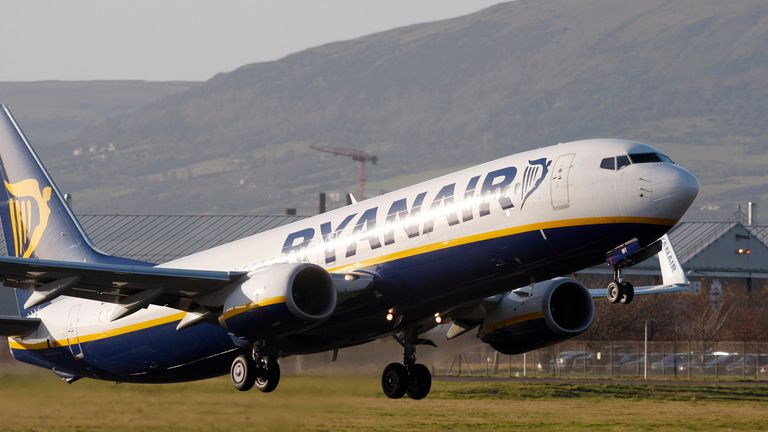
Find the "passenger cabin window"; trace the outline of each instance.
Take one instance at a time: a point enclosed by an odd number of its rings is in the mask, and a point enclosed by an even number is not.
[[[629,159],[627,155],[617,156],[617,169],[619,170],[622,168],[631,164]]]
[[[615,158],[613,157],[609,157],[611,158],[606,158],[602,160],[600,166],[602,169],[615,170]]]

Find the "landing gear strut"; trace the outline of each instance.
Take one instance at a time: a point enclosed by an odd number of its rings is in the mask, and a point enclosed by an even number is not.
[[[280,367],[276,356],[263,355],[260,345],[255,345],[251,355],[242,354],[236,357],[233,362],[231,367],[230,374],[232,383],[235,388],[240,391],[247,391],[255,386],[261,392],[268,393],[275,390],[280,380]]]
[[[634,288],[631,283],[623,281],[620,268],[614,268],[614,280],[607,286],[607,299],[612,303],[617,304],[615,303],[629,304],[633,300],[634,294]]]
[[[416,345],[435,345],[431,340],[418,338],[417,329],[407,329],[400,335],[393,336],[404,347],[404,363],[391,363],[384,370],[382,376],[382,388],[386,396],[393,399],[400,398],[407,394],[411,398],[417,400],[425,398],[429,394],[431,387],[431,374],[428,368],[424,365],[416,362]]]

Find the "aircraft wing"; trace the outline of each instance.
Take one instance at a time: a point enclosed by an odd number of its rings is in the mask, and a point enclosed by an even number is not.
[[[0,257],[0,278],[6,287],[32,289],[33,293],[24,306],[30,308],[63,295],[119,304],[125,306],[123,313],[118,312],[112,319],[116,319],[149,304],[165,305],[190,312],[197,307],[193,298],[212,293],[243,277],[247,272],[206,271],[109,264],[85,263],[11,257]]]
[[[666,233],[661,239],[661,249],[657,255],[659,260],[662,276],[662,284],[651,286],[640,286],[634,288],[634,295],[642,295],[688,291],[690,284],[685,274],[678,258]],[[591,289],[589,290],[593,298],[607,297],[606,288],[600,289]]]

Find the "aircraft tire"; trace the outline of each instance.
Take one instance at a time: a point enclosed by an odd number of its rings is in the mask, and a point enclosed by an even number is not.
[[[407,394],[411,399],[418,400],[425,398],[430,393],[432,379],[430,370],[424,364],[416,364],[412,367],[409,381],[409,385],[407,390]]]
[[[390,363],[384,370],[382,374],[382,389],[386,396],[392,399],[398,399],[405,395],[409,386],[409,379],[407,371],[404,365],[400,363]]]
[[[252,360],[247,355],[240,355],[234,359],[231,366],[230,375],[233,386],[240,391],[248,391],[253,387],[256,379],[255,374],[255,366]]]
[[[275,390],[279,384],[281,373],[278,361],[274,358],[270,357],[266,362],[266,368],[261,375],[255,379],[255,385],[258,390],[264,393],[269,393]]]
[[[632,284],[628,282],[624,282],[622,288],[622,293],[620,302],[623,304],[630,304],[634,297],[634,288]]]
[[[623,296],[623,285],[616,281],[612,281],[614,282],[609,283],[606,289],[606,294],[608,301],[614,304],[619,303]]]

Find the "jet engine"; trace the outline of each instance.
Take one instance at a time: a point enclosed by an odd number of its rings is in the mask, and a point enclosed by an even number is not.
[[[505,294],[486,314],[480,329],[480,339],[503,354],[519,354],[556,343],[579,335],[588,329],[594,319],[594,303],[589,291],[577,281],[567,278],[558,278],[536,284],[531,288],[521,288]]]
[[[224,312],[221,318],[222,324],[238,337],[251,340],[255,340],[281,336],[317,325],[330,317],[336,308],[337,293],[330,275],[325,269],[313,264],[303,263],[299,264],[280,264],[269,266],[251,273],[230,292],[224,303]]]

